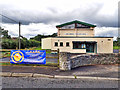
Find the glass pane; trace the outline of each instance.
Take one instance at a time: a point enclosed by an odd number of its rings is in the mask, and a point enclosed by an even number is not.
[[[73,42],[73,48],[76,49],[82,49],[86,48],[85,43],[77,42]]]

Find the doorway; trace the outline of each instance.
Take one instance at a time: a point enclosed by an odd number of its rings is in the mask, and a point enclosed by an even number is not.
[[[94,49],[95,45],[94,43],[86,43],[86,52],[89,53],[94,53]]]

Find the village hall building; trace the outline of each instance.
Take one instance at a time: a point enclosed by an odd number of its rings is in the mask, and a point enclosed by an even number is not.
[[[48,49],[55,50],[59,49],[61,53],[62,52],[79,53],[113,53],[113,37],[101,37],[95,36],[94,29],[97,26],[95,25],[94,25],[87,23],[75,20],[75,21],[68,22],[60,25],[57,25],[56,28],[58,29],[57,36],[58,37],[54,37],[44,38],[42,40],[42,49]]]

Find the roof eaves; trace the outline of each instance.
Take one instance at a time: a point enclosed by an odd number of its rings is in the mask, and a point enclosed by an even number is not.
[[[58,27],[62,27],[66,25],[69,25],[75,23],[81,24],[92,27],[96,27],[96,25],[94,25],[87,23],[75,20],[75,21],[68,22],[60,25],[55,26]]]

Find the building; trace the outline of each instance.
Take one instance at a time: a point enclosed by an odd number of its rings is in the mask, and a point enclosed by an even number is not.
[[[61,53],[62,52],[79,53],[113,53],[113,37],[99,37],[94,35],[94,29],[96,26],[94,25],[79,21],[75,20],[75,21],[68,22],[60,25],[57,25],[56,27],[58,30],[57,37],[53,37],[47,38],[42,39],[42,49],[48,49],[55,50],[59,49]]]

